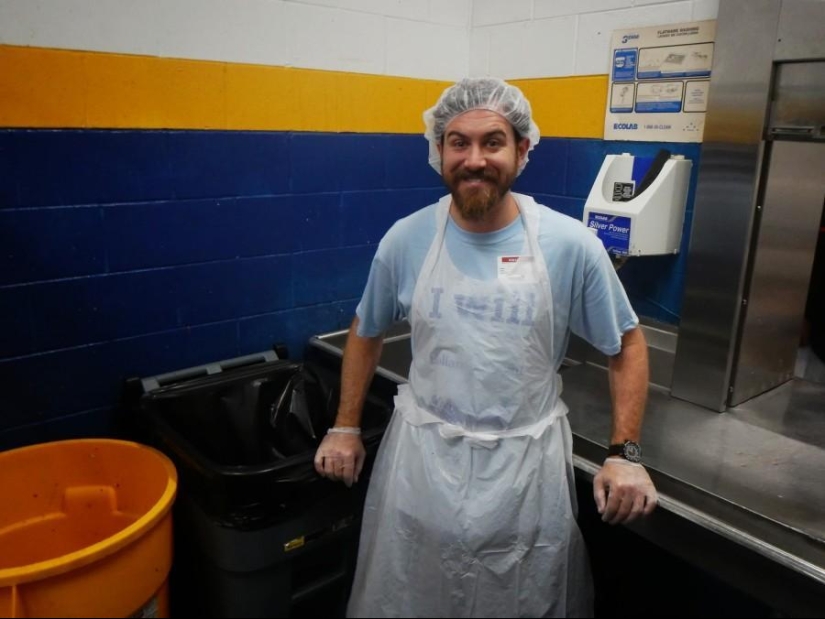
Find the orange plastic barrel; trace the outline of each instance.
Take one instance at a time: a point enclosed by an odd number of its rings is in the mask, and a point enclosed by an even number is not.
[[[171,461],[158,451],[138,443],[105,439],[84,439],[40,444],[0,453],[0,617],[168,617],[168,576],[172,559],[172,507],[177,487],[177,474]]]

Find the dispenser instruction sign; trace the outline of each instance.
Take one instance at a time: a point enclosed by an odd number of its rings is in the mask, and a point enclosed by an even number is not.
[[[702,142],[714,48],[716,20],[702,21],[614,31],[611,43],[611,64],[604,136],[605,140],[625,140],[679,142]]]
[[[587,227],[595,233],[602,242],[607,252],[616,255],[628,255],[631,229],[631,219],[628,217],[593,212],[588,213]]]

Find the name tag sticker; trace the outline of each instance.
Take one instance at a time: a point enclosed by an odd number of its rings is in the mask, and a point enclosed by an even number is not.
[[[499,256],[497,260],[497,272],[499,280],[514,283],[536,283],[535,273],[533,267],[533,256]]]

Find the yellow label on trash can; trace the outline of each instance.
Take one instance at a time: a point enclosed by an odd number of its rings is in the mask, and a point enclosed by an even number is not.
[[[305,536],[301,536],[289,541],[284,544],[284,551],[287,552],[297,549],[305,545]]]

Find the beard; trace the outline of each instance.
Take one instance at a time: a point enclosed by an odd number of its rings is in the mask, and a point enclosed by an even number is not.
[[[482,221],[493,208],[500,203],[509,191],[514,182],[516,177],[515,173],[501,172],[491,168],[476,172],[461,171],[449,176],[443,176],[446,185],[450,191],[453,199],[453,203],[463,218],[469,221]],[[462,187],[462,181],[480,179],[481,183]]]

